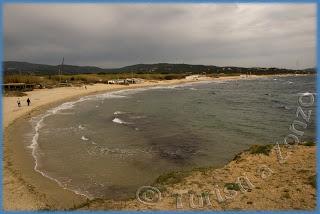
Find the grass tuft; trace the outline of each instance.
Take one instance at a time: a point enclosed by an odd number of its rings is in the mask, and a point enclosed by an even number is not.
[[[223,186],[225,187],[229,190],[233,190],[238,191],[240,190],[240,187],[238,183],[227,183]]]
[[[308,146],[315,146],[317,144],[314,142],[306,142],[301,145]]]
[[[260,154],[269,155],[274,145],[269,144],[267,145],[253,145],[249,148],[249,152],[252,154]]]
[[[170,184],[174,184],[182,182],[184,178],[188,176],[191,173],[189,172],[183,171],[180,171],[176,172],[172,172],[162,175],[161,175],[157,178],[155,183],[157,184],[166,185]]]
[[[317,184],[316,175],[313,175],[308,178],[309,182],[310,185],[315,188],[317,187]]]

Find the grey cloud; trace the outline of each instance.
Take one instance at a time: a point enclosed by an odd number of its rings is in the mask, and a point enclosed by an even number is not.
[[[58,64],[63,55],[68,64],[87,65],[94,65],[102,67],[116,67],[139,63],[174,62],[196,64],[229,65],[250,67],[256,66],[296,68],[297,60],[301,68],[315,66],[316,34],[316,4],[4,4],[4,52],[5,60],[14,60],[53,64]]]

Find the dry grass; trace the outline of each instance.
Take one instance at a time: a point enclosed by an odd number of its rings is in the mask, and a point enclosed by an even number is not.
[[[52,85],[50,86],[56,85],[60,82],[77,83],[91,84],[92,83],[105,83],[109,80],[116,79],[135,78],[139,78],[149,80],[162,80],[181,79],[185,78],[186,74],[140,74],[122,73],[117,74],[88,74],[66,75],[48,75],[44,76],[26,75],[4,75],[4,83],[22,83],[33,84]]]
[[[40,83],[42,81],[41,77],[37,76],[27,75],[5,75],[4,78],[4,83],[25,83],[29,84],[36,83]]]

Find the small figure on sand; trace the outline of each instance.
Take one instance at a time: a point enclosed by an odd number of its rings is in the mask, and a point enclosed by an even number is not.
[[[27,100],[27,105],[29,106],[31,102],[29,98]]]
[[[17,101],[18,107],[21,107],[21,103],[19,97]]]
[[[85,86],[85,90],[87,90],[87,86]]]

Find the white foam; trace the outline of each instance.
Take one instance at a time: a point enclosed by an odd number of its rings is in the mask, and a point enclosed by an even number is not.
[[[126,113],[121,111],[117,111],[112,114],[116,115],[124,114]]]
[[[130,116],[130,119],[142,119],[146,118],[146,116]]]
[[[107,93],[95,95],[94,98],[98,99],[102,99],[102,100],[106,99],[117,98],[125,98],[126,96],[118,94],[115,93],[117,92],[107,92]],[[121,92],[120,90],[118,93]]]
[[[131,124],[129,123],[124,121],[118,118],[114,118],[112,121],[115,123],[122,124]]]
[[[80,124],[78,127],[79,129],[84,130],[86,128]]]
[[[39,134],[40,129],[44,126],[44,120],[48,117],[59,113],[60,111],[73,108],[75,104],[88,100],[92,99],[92,98],[88,96],[79,99],[75,101],[69,102],[64,103],[54,108],[50,109],[44,114],[40,116],[35,117],[31,119],[32,123],[34,123],[34,134],[31,143],[28,147],[28,148],[32,149],[32,155],[35,161],[35,163],[34,170],[39,173],[43,176],[58,183],[58,185],[65,189],[67,189],[63,183],[56,179],[52,177],[51,177],[43,171],[42,172],[39,168],[38,151],[39,146],[38,141],[40,133]],[[82,195],[86,197],[91,197],[89,196],[81,193],[77,190],[71,190],[73,191],[77,194]],[[81,126],[80,124],[79,129]]]
[[[27,147],[31,149],[32,149],[32,155],[35,161],[35,163],[34,170],[39,173],[43,176],[49,179],[54,181],[60,186],[64,189],[69,189],[63,183],[56,179],[50,176],[44,172],[38,169],[38,157],[37,159],[38,146],[39,130],[44,126],[43,122],[45,118],[53,114],[53,113],[57,113],[59,110],[66,109],[63,107],[62,109],[59,105],[58,107],[53,109],[49,111],[45,114],[40,117],[37,122],[34,128],[35,132],[35,133],[32,139],[32,143]],[[82,193],[77,190],[71,190],[74,191],[76,194],[80,195],[91,198],[93,197],[86,195]]]
[[[84,136],[83,137],[82,135],[81,140],[86,141],[90,140]]]
[[[303,96],[317,95],[315,94],[317,93],[304,92],[306,93],[298,93],[298,95]]]
[[[287,106],[285,106],[283,107],[287,110],[290,110],[291,108]]]

